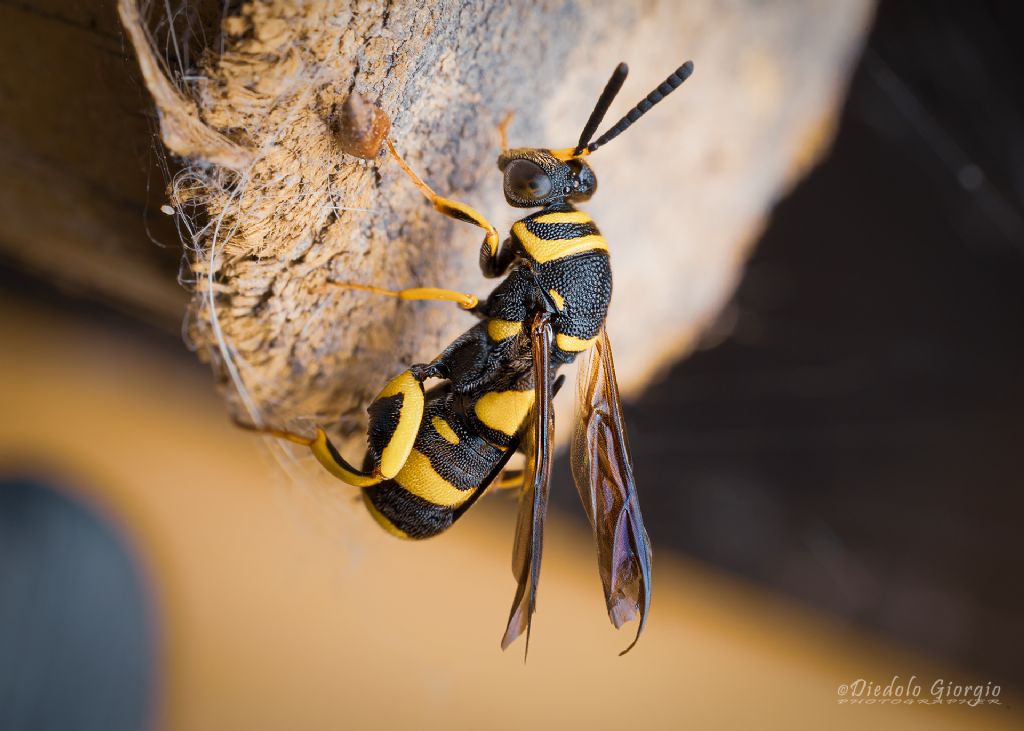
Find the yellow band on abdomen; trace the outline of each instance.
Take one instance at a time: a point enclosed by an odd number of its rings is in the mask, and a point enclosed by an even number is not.
[[[439,416],[434,416],[431,422],[435,430],[443,439],[451,444],[456,445],[460,444],[460,438],[447,421]]]
[[[522,391],[487,392],[477,402],[475,406],[475,414],[483,424],[490,428],[512,437],[517,433],[534,402],[534,394],[533,389]]]
[[[462,504],[475,492],[471,489],[460,490],[446,480],[435,470],[428,457],[416,449],[412,449],[402,469],[395,478],[395,482],[408,492],[433,504],[446,507],[455,507]]]

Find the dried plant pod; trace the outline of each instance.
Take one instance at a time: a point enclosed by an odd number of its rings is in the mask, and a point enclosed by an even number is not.
[[[360,94],[353,92],[336,110],[332,125],[338,147],[345,153],[368,160],[375,159],[380,152],[391,126],[390,119],[383,111]]]

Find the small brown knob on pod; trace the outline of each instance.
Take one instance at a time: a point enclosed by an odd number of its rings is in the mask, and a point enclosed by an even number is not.
[[[335,111],[332,122],[332,126],[337,143],[343,152],[368,160],[376,158],[390,129],[390,120],[384,112],[358,93],[352,93]]]

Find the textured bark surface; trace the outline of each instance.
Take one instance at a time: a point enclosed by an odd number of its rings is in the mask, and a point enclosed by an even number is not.
[[[447,304],[405,303],[323,286],[332,279],[390,287],[443,286],[484,295],[492,285],[475,268],[480,231],[438,216],[389,158],[367,163],[339,151],[331,134],[331,112],[354,89],[377,103],[392,119],[392,138],[405,157],[436,190],[474,205],[504,231],[515,217],[500,196],[496,124],[508,110],[517,113],[509,132],[511,145],[563,147],[573,143],[609,73],[619,59],[629,62],[632,74],[608,118],[613,121],[685,59],[695,60],[696,73],[683,87],[621,138],[591,157],[601,188],[588,208],[610,242],[617,287],[609,322],[624,392],[635,389],[694,344],[732,290],[750,244],[772,203],[821,152],[870,13],[870,2],[672,2],[583,4],[564,0],[512,3],[254,2],[223,20],[223,49],[203,55],[198,73],[171,82],[130,0],[121,0],[120,9],[160,115],[161,133],[170,150],[193,164],[175,179],[170,196],[183,228],[190,232],[190,337],[223,378],[227,399],[237,416],[283,425],[303,416],[336,423],[349,434],[362,425],[364,406],[393,371],[431,357],[473,320]]]

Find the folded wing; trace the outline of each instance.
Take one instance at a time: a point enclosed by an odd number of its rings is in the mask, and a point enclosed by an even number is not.
[[[610,345],[603,327],[594,347],[581,358],[578,377],[575,428],[570,454],[573,476],[582,502],[593,528],[600,572],[610,619],[616,628],[640,615],[636,637],[622,654],[633,648],[643,631],[650,604],[651,549],[640,511]]]
[[[518,585],[501,648],[506,648],[525,631],[527,651],[532,617],[535,607],[543,542],[543,531],[548,501],[551,463],[551,438],[553,431],[552,391],[550,357],[553,336],[549,316],[541,312],[531,323],[531,340],[535,396],[532,418],[523,437],[523,450],[527,457],[524,489],[521,493],[512,566]]]

